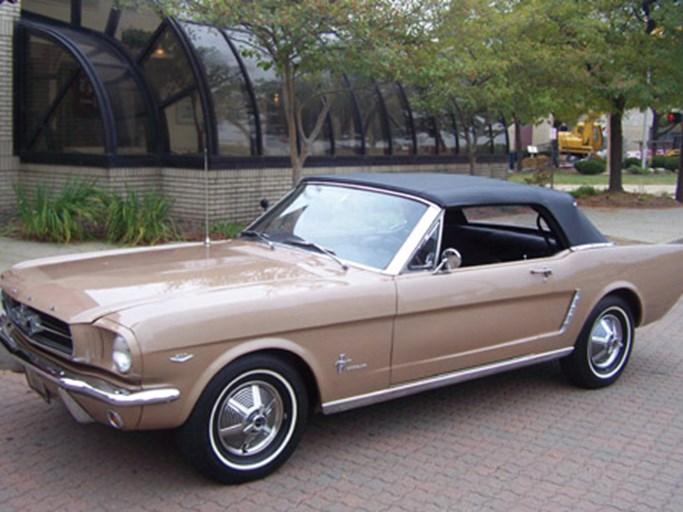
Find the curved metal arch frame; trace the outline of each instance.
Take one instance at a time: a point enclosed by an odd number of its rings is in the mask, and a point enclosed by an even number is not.
[[[166,116],[159,113],[167,106],[162,103],[161,98],[157,98],[151,86],[148,92],[153,99],[153,103],[155,107],[157,117],[159,121],[159,151],[161,155],[166,155],[170,153],[170,139],[168,125]],[[163,19],[147,42],[134,59],[136,66],[142,71],[141,65],[149,56],[155,46],[166,30],[171,30],[168,26],[166,19]]]
[[[381,116],[381,122],[384,134],[387,140],[387,150],[385,154],[387,156],[393,155],[394,151],[393,137],[387,108],[385,99],[381,92],[380,86],[374,78],[371,81],[373,89],[379,100],[378,104],[380,107],[378,111]]]
[[[139,68],[140,63],[166,29],[172,30],[188,61],[195,80],[192,89],[198,92],[203,111],[206,138],[205,143],[211,158],[219,165],[224,160],[219,153],[217,127],[213,103],[206,74],[189,38],[179,22],[172,18],[164,18],[144,49],[135,59],[127,58],[131,75],[138,85],[148,110],[151,127],[148,148],[163,158],[170,152],[168,128],[165,117],[159,112],[164,107],[157,101]],[[113,111],[106,89],[86,55],[67,37],[48,25],[47,32],[31,26],[26,30],[34,30],[58,44],[74,57],[92,84],[100,110],[105,151],[105,155],[116,156],[118,151]],[[409,117],[407,127],[412,131],[413,149],[410,156],[393,155],[392,131],[389,123],[385,99],[376,81],[372,80],[372,84],[379,99],[378,112],[381,116],[381,123],[388,145],[388,154],[372,157],[382,161],[392,157],[404,159],[417,155],[417,147],[414,116],[403,86],[398,81],[394,84]],[[238,62],[251,103],[256,132],[255,137],[256,147],[252,148],[252,157],[264,158],[261,120],[256,95],[249,75],[239,52],[224,29],[218,28],[219,32],[225,39]],[[361,139],[360,152],[354,157],[344,157],[343,160],[368,158],[364,131],[355,90],[348,77],[344,73],[343,78],[352,99],[354,120]],[[331,139],[331,155],[324,157],[311,157],[325,161],[336,158],[334,127],[329,114],[326,121]],[[455,133],[456,155],[460,153],[456,116],[451,114]],[[34,139],[43,131],[54,111],[43,117]],[[90,30],[72,24],[68,28],[81,32]],[[116,25],[117,20],[111,20],[111,11],[107,32]],[[23,17],[19,25],[33,24]],[[119,48],[109,42],[108,47]],[[250,157],[242,157],[236,160],[245,160]],[[113,39],[108,33],[103,37]],[[488,123],[489,134],[493,128]],[[509,147],[508,133],[505,140]],[[126,52],[117,51],[119,56]],[[490,136],[489,143],[494,144]]]
[[[408,128],[411,130],[413,146],[411,154],[416,155],[418,154],[417,135],[415,127],[415,123],[412,109],[409,102],[408,102],[406,93],[404,88],[400,82],[395,82],[396,87],[403,107],[408,116],[407,120]],[[433,117],[432,120],[433,123]]]
[[[117,147],[116,130],[112,108],[105,88],[97,73],[87,57],[78,47],[56,29],[34,21],[28,20],[24,17],[19,21],[19,27],[28,32],[33,32],[54,42],[72,55],[83,71],[93,87],[100,114],[105,154],[115,155]],[[56,111],[56,107],[51,109],[43,119],[40,127],[34,135],[30,137],[31,145],[45,128],[49,120]]]
[[[112,8],[109,15],[105,32],[101,33],[90,29],[82,28],[78,29],[107,44],[109,49],[115,53],[123,61],[127,64],[127,68],[132,78],[136,84],[145,104],[148,115],[147,120],[150,125],[149,138],[147,145],[149,153],[159,153],[161,147],[160,143],[161,123],[157,105],[151,92],[151,88],[138,65],[137,61],[128,53],[121,50],[120,44],[112,35],[116,29],[120,15],[113,14],[119,12]]]
[[[209,156],[218,156],[218,137],[214,103],[210,93],[208,78],[191,42],[179,22],[173,18],[166,18],[166,22],[176,35],[187,58],[195,78],[198,92],[202,106],[204,118],[205,132],[205,147]]]
[[[156,103],[151,93],[149,85],[142,74],[136,61],[128,54],[120,49],[118,43],[108,32],[102,33],[86,28],[68,25],[67,28],[80,34],[92,38],[112,52],[123,62],[131,78],[135,83],[144,103],[147,114],[148,133],[147,148],[148,153],[156,154],[160,152],[160,140],[161,126]],[[108,111],[101,114],[109,116],[109,121],[103,123],[103,130],[110,130],[110,140],[113,146],[108,149],[107,142],[107,134],[103,132],[105,144],[105,154],[118,155],[118,143],[116,133],[116,122],[109,96],[96,68],[90,60],[68,36],[59,32],[59,24],[44,23],[39,20],[31,20],[30,15],[27,21],[25,17],[20,23],[26,25],[25,21],[29,24],[37,26],[57,35],[69,44],[69,49],[53,38],[54,41],[74,56],[79,64],[93,84],[96,93],[95,83],[92,79],[88,69],[97,77],[97,82],[104,97],[102,101],[97,97],[98,105],[107,105]],[[43,120],[42,127],[47,123],[61,101],[60,99],[52,110]],[[109,31],[114,30],[116,25],[112,20],[111,10],[107,25]],[[75,48],[87,64],[85,67],[74,52],[70,48]],[[33,141],[39,136],[39,132],[29,139]],[[37,30],[33,27],[28,30]]]
[[[255,146],[252,151],[252,156],[259,156],[263,154],[263,141],[262,136],[263,130],[261,122],[261,115],[252,81],[245,64],[237,48],[227,33],[225,29],[218,30],[229,46],[240,68],[247,89],[251,104],[251,108],[253,113],[256,132],[255,135]]]
[[[356,128],[360,138],[360,151],[357,156],[365,155],[366,151],[366,136],[362,121],[355,91],[347,74],[343,74],[342,76],[344,84],[346,87],[349,94],[350,94],[353,106],[353,115]]]

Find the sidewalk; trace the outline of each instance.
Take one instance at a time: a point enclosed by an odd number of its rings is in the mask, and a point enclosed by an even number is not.
[[[683,207],[679,208],[643,209],[586,208],[581,209],[604,235],[613,240],[625,243],[629,242],[654,244],[663,243],[683,243]]]
[[[113,246],[100,242],[92,242],[72,244],[64,244],[46,243],[22,240],[4,237],[0,237],[0,272],[19,262],[30,259],[87,252],[111,248]]]

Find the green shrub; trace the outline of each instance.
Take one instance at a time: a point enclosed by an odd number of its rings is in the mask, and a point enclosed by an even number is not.
[[[178,238],[177,230],[168,215],[171,205],[161,194],[155,191],[146,194],[140,198],[135,191],[128,190],[124,197],[112,194],[105,194],[103,198],[105,214],[105,238],[112,243],[122,243],[128,245],[153,244],[166,240]]]
[[[655,168],[663,168],[672,171],[677,171],[679,166],[679,156],[673,156],[669,157],[661,155],[656,155],[651,158],[649,163],[650,167]]]
[[[62,243],[97,238],[104,238],[110,242],[132,245],[156,243],[160,241],[178,238],[178,233],[169,217],[170,204],[160,193],[152,192],[140,197],[130,190],[124,198],[97,188],[93,184],[80,180],[70,180],[58,194],[52,194],[46,185],[38,184],[31,196],[23,186],[16,186],[15,191],[19,208],[19,226],[17,230],[20,236],[36,240]]]
[[[237,237],[244,229],[244,225],[239,223],[233,222],[220,221],[212,225],[210,232],[214,235],[224,238],[229,239]]]
[[[88,183],[82,180],[69,180],[58,195],[51,194],[47,187],[41,184],[37,185],[32,196],[21,185],[14,188],[19,208],[19,231],[22,236],[31,239],[62,243],[68,243],[73,240],[84,240],[91,237],[90,231],[97,225],[98,210],[99,206],[96,189],[92,183]]]
[[[600,191],[594,187],[589,185],[583,185],[578,188],[572,191],[571,190],[571,195],[578,199],[585,197],[589,197],[599,195]]]
[[[642,168],[642,160],[639,158],[633,157],[629,157],[625,159],[624,159],[622,163],[622,169],[629,169],[633,167],[637,167]]]
[[[577,171],[581,174],[586,175],[595,175],[603,173],[606,169],[606,164],[605,160],[592,158],[590,159],[580,160],[575,162],[574,166]]]
[[[630,166],[625,170],[630,174],[639,175],[646,175],[651,174],[651,173],[650,169],[643,168],[640,164],[636,165]]]

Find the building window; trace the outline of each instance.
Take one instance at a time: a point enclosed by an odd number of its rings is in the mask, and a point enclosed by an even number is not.
[[[196,54],[203,66],[213,101],[217,126],[218,143],[219,154],[226,156],[249,156],[257,153],[255,115],[251,100],[240,65],[225,35],[215,28],[193,24],[182,24],[183,29],[192,43]]]
[[[382,96],[392,142],[391,147],[391,154],[396,155],[412,155],[416,153],[413,135],[413,125],[411,114],[400,86],[396,83],[392,82],[380,85],[379,90]]]
[[[168,132],[169,150],[171,154],[202,154],[205,146],[205,125],[203,111],[199,98],[194,75],[183,49],[172,29],[167,25],[140,64],[153,90],[165,120]]]
[[[123,7],[115,0],[23,0],[15,54],[20,61],[16,78],[18,97],[17,138],[22,160],[49,161],[40,154],[60,154],[61,163],[117,165],[203,165],[202,154],[209,149],[210,165],[285,165],[291,150],[282,99],[282,81],[268,61],[268,56],[248,32],[162,18],[151,1]],[[409,101],[417,94],[397,83],[378,84],[372,79],[348,77],[323,71],[317,76],[297,81],[297,95],[303,107],[301,119],[305,136],[311,133],[323,105],[320,94],[327,92],[332,105],[319,133],[308,149],[321,165],[333,165],[335,157],[345,164],[370,164],[409,161],[414,156],[453,156],[467,152],[467,141],[477,145],[478,154],[507,154],[507,138],[504,124],[484,115],[464,122],[451,114],[434,117]]]
[[[282,83],[280,79],[272,68],[265,69],[260,65],[255,53],[264,54],[250,35],[244,32],[231,30],[226,33],[239,53],[251,82],[256,100],[259,116],[262,139],[262,155],[267,156],[289,156],[289,148],[288,137],[282,102]]]
[[[388,125],[385,119],[381,98],[374,81],[357,79],[352,82],[355,96],[360,114],[362,128],[365,139],[365,155],[389,155],[389,140]]]
[[[334,137],[334,154],[338,156],[343,156],[358,155],[362,154],[363,148],[362,136],[359,126],[359,122],[360,118],[353,94],[345,78],[341,78],[336,85],[332,84],[331,89],[336,91],[334,95],[333,102],[330,109],[330,115]]]
[[[302,117],[303,131],[308,137],[314,128],[323,107],[321,94],[330,89],[329,80],[322,76],[303,80],[299,80],[297,92],[299,101],[302,108]],[[319,134],[309,149],[311,155],[315,155],[319,156],[332,154],[332,132],[329,122],[330,118],[329,114],[326,118]]]
[[[22,0],[21,5],[22,10],[27,11],[53,19],[62,21],[68,23],[71,21],[71,0]]]
[[[94,87],[72,55],[50,39],[29,33],[26,36],[25,68],[25,88],[22,95],[21,116],[23,120],[20,145],[23,151],[42,152],[68,152],[82,154],[104,154],[103,128],[99,106],[94,93]]]

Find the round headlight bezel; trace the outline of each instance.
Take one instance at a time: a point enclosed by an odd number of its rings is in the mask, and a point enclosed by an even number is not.
[[[128,341],[122,336],[119,333],[114,339],[112,346],[112,361],[115,369],[122,374],[128,374],[133,366],[133,362],[132,353]]]

